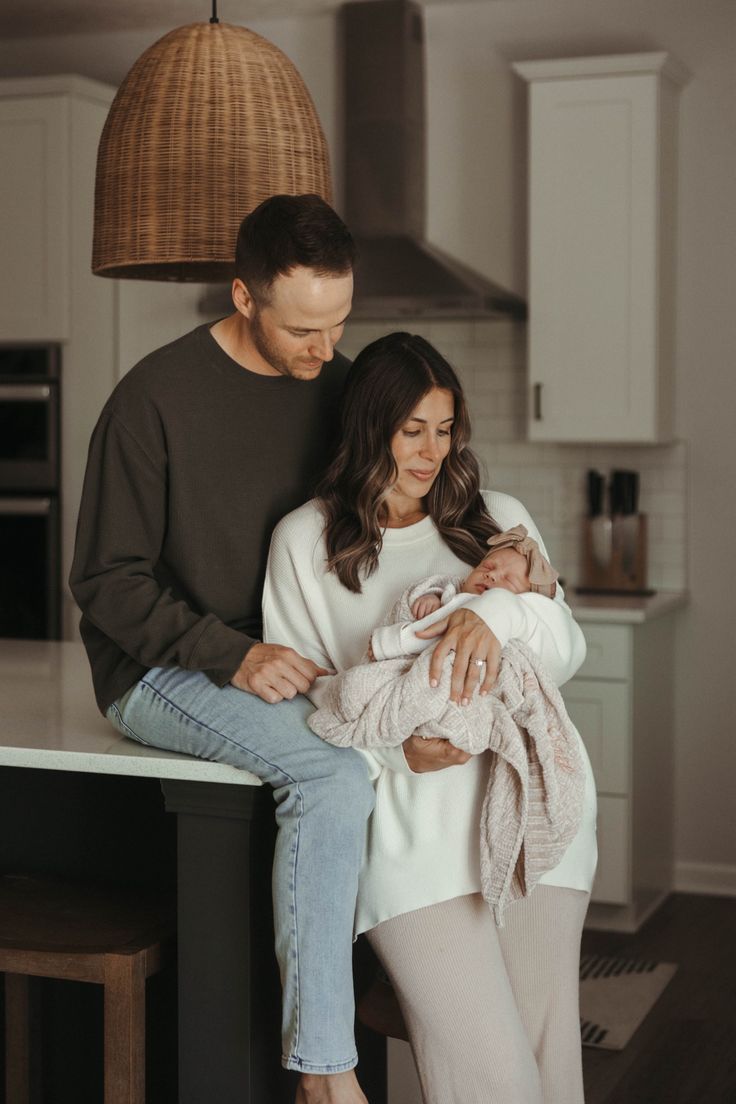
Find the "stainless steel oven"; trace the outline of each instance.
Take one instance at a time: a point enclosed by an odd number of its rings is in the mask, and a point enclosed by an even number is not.
[[[59,471],[59,352],[57,346],[0,346],[0,490],[55,490],[58,485]]]
[[[0,637],[24,639],[54,639],[60,636],[60,555],[58,499],[54,496],[0,495]]]
[[[58,345],[28,345],[0,346],[0,636],[27,639],[52,639],[60,636],[60,532],[59,503],[60,355]]]

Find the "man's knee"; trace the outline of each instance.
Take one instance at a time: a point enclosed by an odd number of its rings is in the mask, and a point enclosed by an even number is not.
[[[334,771],[330,780],[330,788],[334,794],[337,803],[344,808],[349,815],[361,817],[371,815],[375,802],[375,790],[369,777],[368,766],[363,756],[352,748],[338,749],[339,754],[333,758]]]

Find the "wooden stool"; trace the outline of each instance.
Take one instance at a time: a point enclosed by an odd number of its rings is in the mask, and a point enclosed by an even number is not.
[[[145,979],[162,968],[173,928],[171,905],[162,899],[153,900],[142,892],[95,886],[83,886],[46,878],[8,875],[0,877],[0,972],[5,972],[6,1020],[6,1104],[29,1104],[31,1083],[30,1008],[29,976],[98,983],[104,985],[104,1104],[143,1104],[145,1097]]]

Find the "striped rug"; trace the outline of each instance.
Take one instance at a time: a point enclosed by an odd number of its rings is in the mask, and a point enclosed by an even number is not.
[[[582,1045],[612,1050],[622,1050],[655,1003],[676,971],[677,965],[650,961],[588,955],[581,958],[580,973],[580,1008]]]

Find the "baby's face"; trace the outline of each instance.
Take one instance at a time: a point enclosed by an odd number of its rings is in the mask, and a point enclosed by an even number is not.
[[[466,593],[480,594],[491,588],[503,588],[515,593],[524,593],[530,590],[527,560],[523,554],[511,548],[507,548],[490,552],[476,568],[467,577],[461,589]]]

